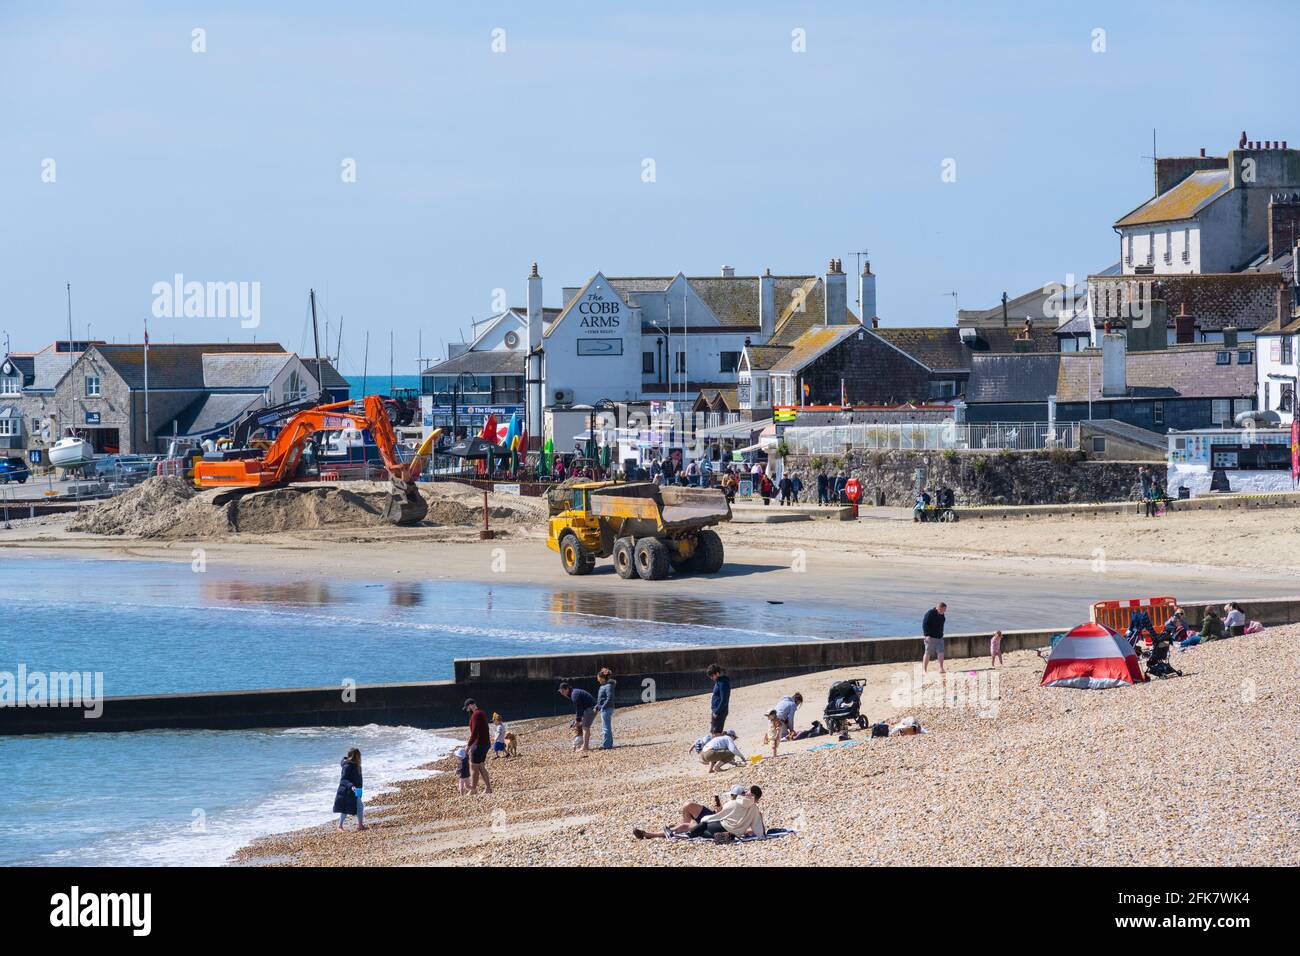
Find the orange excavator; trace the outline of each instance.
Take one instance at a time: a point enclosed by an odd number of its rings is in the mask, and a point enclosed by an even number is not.
[[[402,462],[397,451],[397,439],[380,396],[365,397],[362,414],[351,412],[351,401],[335,402],[300,411],[287,420],[274,441],[264,449],[250,449],[227,452],[222,460],[202,460],[195,465],[194,480],[199,488],[265,489],[285,485],[295,477],[303,452],[316,432],[348,426],[369,430],[378,448],[392,487],[384,514],[386,521],[400,525],[418,523],[427,515],[427,505],[415,482],[423,469],[439,432],[435,431],[423,442],[410,462]]]

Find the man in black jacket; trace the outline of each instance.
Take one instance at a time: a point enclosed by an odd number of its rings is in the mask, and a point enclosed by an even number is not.
[[[936,606],[927,611],[923,619],[922,627],[923,631],[924,649],[922,661],[923,673],[928,669],[928,664],[932,653],[936,657],[941,675],[945,673],[944,662],[944,629],[946,621],[946,603],[940,601]]]

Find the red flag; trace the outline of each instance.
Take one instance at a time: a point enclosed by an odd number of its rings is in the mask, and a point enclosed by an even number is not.
[[[1294,483],[1300,478],[1300,410],[1297,410],[1294,396],[1292,402],[1293,412],[1293,419],[1291,427],[1291,468]]]

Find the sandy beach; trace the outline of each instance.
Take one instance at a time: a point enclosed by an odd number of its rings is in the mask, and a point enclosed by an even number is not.
[[[929,733],[875,740],[858,731],[851,745],[824,746],[831,737],[782,745],[777,758],[710,776],[688,748],[707,723],[708,697],[648,704],[616,713],[617,748],[578,758],[569,752],[569,730],[558,720],[517,725],[522,751],[518,759],[487,760],[496,791],[490,796],[458,796],[451,759],[433,765],[449,772],[405,784],[367,806],[368,833],[336,833],[330,825],[262,840],[237,855],[237,863],[284,865],[924,865],[1296,865],[1300,860],[1295,821],[1300,811],[1295,765],[1300,714],[1294,693],[1300,673],[1294,649],[1300,628],[1290,627],[1203,646],[1174,657],[1185,676],[1107,692],[1038,687],[1043,665],[1031,650],[1011,654],[993,680],[988,658],[957,662],[953,670],[979,690],[953,703],[936,683],[916,697],[911,669],[884,664],[735,689],[731,708],[743,753],[762,754],[763,713],[785,693],[804,693],[798,726],[819,717],[830,682],[845,675],[868,678],[863,708],[873,721],[915,715]],[[759,784],[767,825],[793,828],[796,836],[718,847],[704,841],[637,841],[630,830],[677,823],[686,801],[707,802],[736,783]],[[507,702],[485,701],[487,709],[507,709]]]

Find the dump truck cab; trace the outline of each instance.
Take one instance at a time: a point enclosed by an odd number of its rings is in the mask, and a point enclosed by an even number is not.
[[[624,578],[661,579],[672,570],[714,574],[723,565],[722,539],[709,527],[731,519],[731,510],[721,490],[657,486],[649,482],[594,481],[576,484],[565,490],[562,500],[553,498],[546,545],[559,553],[566,573],[577,575],[589,574],[598,558],[612,557],[618,574]]]

